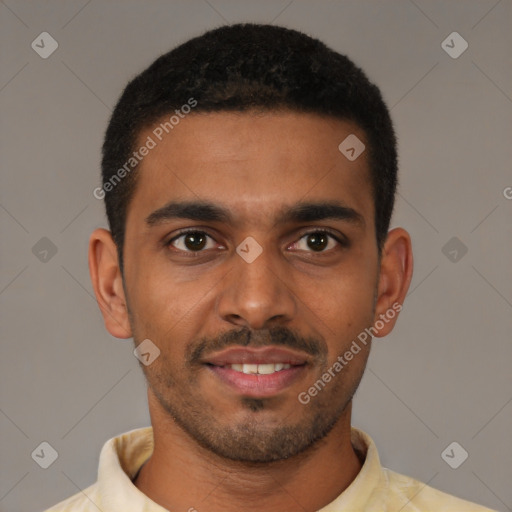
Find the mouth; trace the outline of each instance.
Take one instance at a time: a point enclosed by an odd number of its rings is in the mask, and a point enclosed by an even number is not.
[[[273,363],[251,364],[242,364],[236,363],[226,366],[229,368],[237,372],[243,373],[247,375],[268,375],[284,370],[290,369],[291,365],[287,363]]]
[[[221,383],[242,396],[254,398],[263,398],[275,396],[285,391],[304,374],[311,361],[311,357],[304,353],[277,347],[265,347],[252,349],[236,347],[215,354],[202,361],[206,367]]]

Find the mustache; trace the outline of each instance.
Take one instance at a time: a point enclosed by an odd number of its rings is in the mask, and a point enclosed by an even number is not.
[[[327,345],[325,341],[322,337],[309,336],[305,337],[287,327],[280,326],[256,331],[245,327],[238,329],[227,331],[213,338],[204,337],[189,346],[187,350],[187,360],[190,365],[199,364],[210,353],[234,346],[252,347],[275,346],[282,346],[302,351],[312,356],[316,359],[325,360],[327,356]]]

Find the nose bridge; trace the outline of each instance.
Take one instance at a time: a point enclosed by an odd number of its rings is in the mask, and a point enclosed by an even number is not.
[[[218,313],[223,319],[239,325],[245,325],[255,329],[263,328],[270,323],[286,323],[294,316],[296,308],[295,300],[290,287],[286,282],[285,266],[279,264],[279,257],[270,249],[257,250],[249,240],[246,245],[242,242],[233,256],[232,271],[227,274],[223,288],[218,300]]]

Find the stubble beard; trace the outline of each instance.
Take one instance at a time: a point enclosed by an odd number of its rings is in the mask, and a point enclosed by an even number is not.
[[[240,405],[244,412],[243,419],[235,423],[228,419],[222,424],[215,416],[215,404],[206,404],[201,401],[201,395],[192,391],[193,387],[198,390],[197,381],[189,384],[184,391],[169,372],[162,371],[146,376],[151,389],[162,409],[188,437],[205,449],[222,458],[237,462],[254,463],[269,463],[285,460],[314,450],[332,430],[341,418],[350,403],[362,377],[364,367],[358,377],[348,388],[342,376],[338,376],[339,382],[333,383],[332,388],[323,390],[306,405],[300,404],[298,400],[296,406],[302,414],[300,419],[287,424],[287,417],[283,417],[279,425],[274,422],[270,425],[261,419],[272,407],[272,399],[240,398]]]

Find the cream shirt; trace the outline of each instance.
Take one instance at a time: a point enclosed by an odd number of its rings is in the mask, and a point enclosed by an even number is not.
[[[430,487],[414,479],[394,472],[381,466],[377,450],[373,441],[369,436],[360,430],[352,427],[352,445],[366,457],[361,470],[352,483],[331,503],[318,512],[494,512],[489,509],[452,496]],[[101,451],[97,482],[81,492],[46,511],[53,512],[168,512],[164,508],[154,502],[136,488],[131,480],[153,451],[153,429],[149,427],[131,431],[107,441]]]

